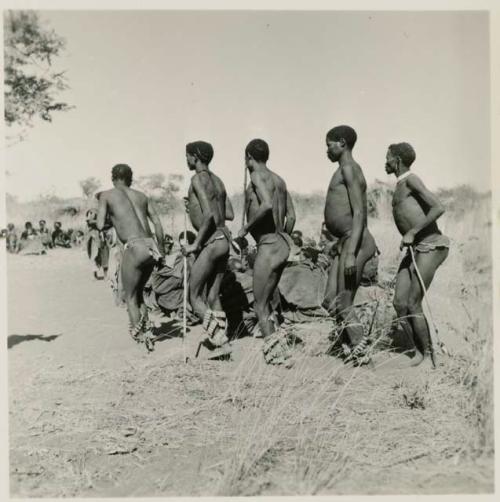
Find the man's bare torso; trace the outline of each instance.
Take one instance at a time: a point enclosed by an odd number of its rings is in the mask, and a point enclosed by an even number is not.
[[[108,213],[120,241],[124,243],[128,242],[130,239],[138,237],[152,237],[152,233],[148,221],[148,200],[145,194],[134,189],[123,187],[125,188],[114,188],[105,192],[101,196],[106,198]]]
[[[410,230],[425,220],[426,215],[430,209],[425,202],[413,194],[408,185],[407,178],[397,183],[395,191],[393,195],[392,203],[393,215],[396,225],[401,235],[405,235]],[[433,222],[418,233],[415,239],[417,242],[426,236],[433,234],[440,233],[437,223]],[[409,176],[415,176],[413,173]]]
[[[226,203],[226,191],[222,180],[210,171],[194,174],[188,193],[188,207],[191,223],[198,232],[202,225],[204,217],[200,202],[193,188],[193,182],[196,178],[201,182],[209,203],[211,211],[214,216],[216,229],[225,225]]]
[[[251,231],[252,236],[257,243],[263,235],[271,233],[280,232],[284,230],[286,214],[287,194],[287,189],[286,184],[282,178],[267,168],[262,172],[268,190],[271,195],[272,205],[272,212],[256,226]],[[247,202],[247,221],[251,221],[258,210],[260,206],[261,202],[258,197],[253,183],[250,183],[246,190]]]
[[[341,238],[348,234],[352,229],[353,225],[353,215],[347,189],[340,166],[335,172],[331,179],[328,189],[325,206],[324,216],[327,229],[337,238]],[[353,164],[355,181],[359,183],[363,194],[363,219],[365,227],[367,220],[367,208],[366,193],[367,185],[362,171],[358,164]]]

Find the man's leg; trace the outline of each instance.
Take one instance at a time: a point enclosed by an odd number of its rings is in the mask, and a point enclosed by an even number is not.
[[[144,273],[144,265],[151,261],[151,257],[147,249],[136,245],[129,248],[124,252],[121,267],[122,282],[124,293],[124,298],[127,305],[127,309],[131,325],[136,326],[141,318],[140,303],[142,292],[141,287],[144,283],[143,277]]]
[[[339,258],[337,254],[332,260],[330,267],[329,273],[325,290],[325,294],[324,299],[322,305],[329,313],[333,317],[335,317],[337,313],[338,278]]]
[[[274,292],[279,282],[284,267],[290,251],[284,241],[279,240],[274,243],[260,245],[255,261],[253,277],[254,307],[255,311],[261,331],[264,337],[271,335],[275,330],[274,324],[270,318],[272,313],[271,302]]]
[[[414,359],[412,359],[412,364],[419,364],[423,359],[423,349],[413,335],[413,330],[408,316],[409,314],[408,306],[410,291],[412,283],[412,273],[410,268],[411,264],[411,258],[409,254],[406,254],[400,264],[396,278],[395,290],[393,304],[395,310],[398,318],[399,323],[403,329],[406,335],[416,348]]]
[[[376,250],[374,239],[365,228],[363,239],[356,258],[356,265],[357,273],[355,279],[350,284],[345,281],[345,261],[349,244],[349,240],[346,241],[342,249],[339,262],[338,275],[338,315],[341,321],[345,323],[345,330],[348,336],[350,343],[353,347],[362,341],[364,333],[363,328],[352,306],[356,293],[361,281],[364,266],[369,259],[375,254]]]
[[[190,271],[189,288],[190,303],[195,314],[202,322],[208,307],[205,302],[203,297],[206,285],[211,276],[214,274],[214,267],[215,267],[212,250],[213,243],[203,249],[194,262]]]
[[[220,298],[220,289],[223,278],[227,268],[229,249],[226,253],[222,248],[219,252],[215,262],[215,269],[207,284],[207,302],[210,309],[216,311],[221,311],[223,310]],[[219,253],[222,252],[222,255]]]
[[[417,275],[412,263],[411,268],[412,274],[411,285],[408,300],[408,311],[410,322],[412,327],[416,345],[423,354],[423,360],[430,358],[434,367],[435,364],[433,351],[428,323],[423,313],[422,306],[422,301],[424,293]],[[448,248],[443,248],[423,253],[416,252],[415,257],[417,266],[427,291],[429,287],[437,269],[443,262],[446,258],[448,254]],[[421,363],[416,360],[415,365]]]

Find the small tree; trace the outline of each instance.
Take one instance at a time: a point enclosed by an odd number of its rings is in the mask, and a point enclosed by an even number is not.
[[[163,214],[176,210],[180,205],[180,201],[176,194],[180,190],[179,185],[183,179],[183,175],[171,174],[167,177],[163,174],[159,173],[149,175],[142,176],[135,180],[135,185],[147,194],[155,204],[159,212]]]
[[[45,121],[52,122],[52,113],[56,111],[64,111],[74,108],[64,102],[57,100],[56,95],[68,88],[63,71],[54,71],[52,66],[54,58],[60,56],[65,47],[65,40],[59,36],[54,31],[43,27],[38,14],[34,11],[9,11],[4,14],[4,81],[5,101],[4,118],[6,125],[12,128],[16,125],[19,130],[7,138],[12,142],[23,140],[26,135],[28,128],[32,127],[34,119],[38,117]]]
[[[94,195],[96,191],[100,188],[101,184],[100,180],[94,177],[90,177],[80,181],[79,184],[84,196],[89,199]]]

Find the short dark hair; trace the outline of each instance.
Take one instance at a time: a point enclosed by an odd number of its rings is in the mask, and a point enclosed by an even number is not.
[[[254,139],[249,142],[245,150],[245,154],[251,157],[258,162],[266,162],[269,158],[269,148],[268,143],[261,139]]]
[[[357,140],[357,136],[356,132],[352,127],[345,125],[341,125],[333,128],[328,132],[326,138],[330,141],[339,141],[342,139],[344,139],[349,149],[353,148]]]
[[[400,158],[403,163],[406,167],[410,167],[416,159],[416,154],[414,148],[410,144],[405,142],[400,142],[402,143],[392,144],[388,147],[392,154]]]
[[[43,219],[42,218],[39,222],[39,224],[46,224],[46,221]]]
[[[193,232],[188,230],[186,233],[186,239],[189,245],[190,244],[191,244],[195,241],[196,237],[194,233]],[[178,241],[180,241],[185,238],[184,237],[185,233],[183,232],[181,232],[178,237]]]
[[[116,164],[112,169],[112,181],[119,180],[123,180],[127,186],[131,186],[132,182],[133,174],[132,169],[126,164]]]
[[[27,221],[26,223],[25,221],[25,228],[32,227],[32,225],[31,221]]]

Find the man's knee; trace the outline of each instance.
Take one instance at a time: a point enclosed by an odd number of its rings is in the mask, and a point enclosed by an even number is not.
[[[417,314],[422,313],[422,299],[419,297],[414,297],[410,296],[408,300],[408,314],[413,315]]]
[[[408,303],[407,299],[398,298],[396,297],[393,302],[393,306],[395,310],[398,317],[403,317],[407,315],[408,315]]]

